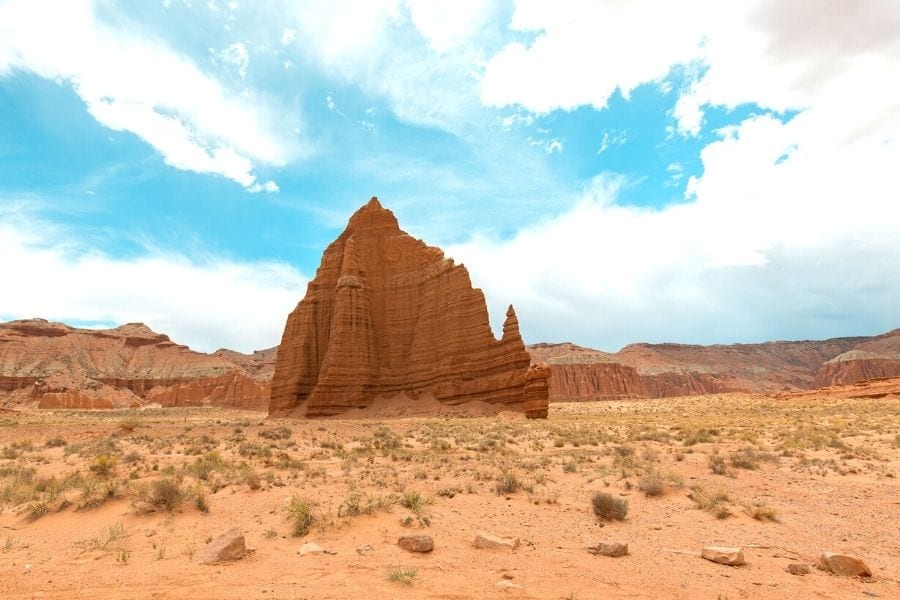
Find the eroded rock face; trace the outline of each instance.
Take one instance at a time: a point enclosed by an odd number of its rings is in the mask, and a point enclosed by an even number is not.
[[[38,319],[0,323],[0,406],[35,406],[42,408],[104,409],[140,406],[152,402],[167,406],[217,406],[261,410],[267,410],[270,383],[264,376],[272,370],[274,351],[269,350],[247,355],[223,350],[213,354],[203,354],[173,342],[166,335],[155,333],[143,324],[136,323],[106,330],[82,329]]]
[[[527,372],[525,377],[524,396],[524,410],[527,417],[532,418],[546,418],[548,414],[549,392],[549,383],[551,376],[551,372],[549,366],[543,364],[541,365],[532,365]]]
[[[879,336],[836,338],[827,340],[702,346],[674,344],[632,344],[615,353],[604,352],[569,344],[537,344],[527,347],[534,364],[547,363],[551,370],[549,396],[551,400],[649,398],[739,392],[779,393],[850,384],[881,378],[900,377],[900,329]]]
[[[427,394],[445,404],[454,405],[478,401],[499,407],[523,411],[525,378],[530,361],[520,336],[515,311],[510,307],[500,341],[491,333],[483,293],[472,287],[467,270],[444,256],[440,249],[431,247],[400,230],[396,218],[374,198],[352,216],[345,231],[325,251],[315,278],[308,285],[307,294],[288,318],[276,361],[269,412],[312,417],[335,415],[369,405],[377,398],[391,398],[403,393],[415,399]]]

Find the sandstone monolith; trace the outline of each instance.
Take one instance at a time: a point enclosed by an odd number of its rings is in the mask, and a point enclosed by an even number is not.
[[[326,249],[315,278],[308,285],[306,295],[288,317],[276,360],[269,413],[313,417],[337,415],[356,408],[366,408],[379,399],[387,401],[402,395],[415,401],[426,395],[449,406],[477,402],[495,409],[524,410],[525,381],[530,361],[519,332],[517,317],[510,305],[500,341],[493,337],[482,291],[472,286],[467,270],[434,248],[402,231],[393,213],[373,198],[352,216],[345,231]],[[537,406],[530,412],[538,416],[547,409]]]

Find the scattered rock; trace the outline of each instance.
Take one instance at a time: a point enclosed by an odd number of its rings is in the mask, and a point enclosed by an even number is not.
[[[513,574],[509,573],[503,573],[502,576],[503,579],[506,579],[510,580],[514,578]]]
[[[801,576],[806,575],[810,573],[810,569],[809,565],[798,563],[792,563],[788,565],[787,570],[790,574]]]
[[[401,548],[411,552],[425,553],[433,551],[434,547],[433,539],[429,535],[421,534],[399,536],[398,545]]]
[[[837,575],[856,577],[871,577],[872,573],[868,566],[860,559],[854,556],[838,554],[828,552],[821,554],[821,562],[822,566],[825,570]]]
[[[738,547],[707,546],[702,550],[701,555],[704,559],[721,564],[732,566],[738,566],[745,565],[746,563],[742,549]]]
[[[307,542],[302,545],[297,551],[300,556],[326,554],[333,555],[337,552],[330,551],[324,548],[313,542]]]
[[[587,549],[591,554],[610,557],[619,557],[627,555],[629,551],[628,543],[614,542],[608,543],[602,542],[594,546]]]
[[[245,539],[239,528],[233,528],[228,530],[211,541],[197,554],[197,562],[204,564],[214,564],[224,562],[240,560],[244,557],[246,550],[245,543]]]
[[[359,555],[365,555],[369,553],[374,552],[375,548],[368,544],[357,546],[356,550]]]
[[[519,543],[519,538],[503,538],[494,534],[482,531],[477,531],[474,542],[475,548],[488,549],[494,549],[498,548],[505,549],[514,549],[518,547]]]
[[[496,587],[503,589],[521,589],[524,587],[521,585],[505,579],[496,583]]]

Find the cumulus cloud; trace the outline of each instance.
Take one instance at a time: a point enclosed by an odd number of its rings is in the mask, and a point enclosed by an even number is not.
[[[877,190],[873,184],[858,185],[858,181],[887,166],[884,161],[867,166],[863,155],[841,176],[824,178],[806,169],[816,169],[808,156],[795,154],[776,166],[776,154],[781,151],[781,125],[763,117],[705,151],[706,164],[729,160],[733,154],[743,154],[746,170],[736,169],[696,183],[697,201],[657,210],[617,204],[617,196],[624,180],[601,176],[568,212],[520,231],[509,240],[479,235],[448,250],[448,254],[466,263],[476,284],[485,290],[495,328],[500,326],[506,302],[515,302],[527,342],[569,340],[613,350],[633,341],[709,343],[817,338],[823,336],[874,333],[894,328],[900,321],[900,211],[889,197],[897,196],[897,188]],[[759,152],[741,144],[742,136],[769,136],[768,152]],[[836,186],[830,200],[817,202],[829,186]],[[740,185],[748,186],[745,195],[734,196]]]
[[[603,175],[570,210],[504,239],[476,236],[451,252],[469,264],[476,282],[485,287],[495,315],[505,302],[515,298],[529,340],[570,339],[613,349],[632,340],[722,342],[874,333],[900,324],[900,205],[900,185],[893,173],[900,148],[900,106],[883,85],[900,78],[900,9],[896,3],[872,0],[848,10],[844,2],[788,3],[769,0],[743,3],[692,2],[663,7],[657,3],[565,3],[517,2],[511,28],[537,33],[532,43],[510,43],[487,64],[481,99],[491,105],[517,105],[536,113],[588,105],[602,109],[616,88],[625,95],[637,85],[659,81],[675,65],[686,66],[694,78],[680,93],[671,113],[683,135],[699,134],[708,106],[734,107],[751,104],[783,114],[761,113],[715,132],[718,139],[701,150],[702,174],[688,179],[684,202],[657,210],[620,205],[617,198],[623,179]],[[672,177],[682,173],[670,165]]]
[[[519,105],[538,113],[587,105],[602,109],[617,88],[625,96],[642,83],[661,79],[669,72],[671,65],[690,61],[698,55],[703,39],[704,10],[715,11],[715,3],[693,0],[685,2],[657,2],[653,0],[626,2],[586,2],[578,0],[566,0],[551,3],[540,0],[518,0],[509,28],[515,32],[536,34],[530,43],[510,42],[488,61],[481,84],[481,101],[488,106]]]
[[[97,17],[93,3],[83,0],[59,3],[14,0],[0,5],[0,77],[24,70],[49,79],[69,83],[85,103],[90,114],[105,127],[138,135],[161,154],[166,163],[178,169],[221,175],[249,188],[256,184],[255,164],[284,165],[291,151],[271,124],[275,121],[257,100],[229,93],[217,80],[202,72],[194,63],[157,41],[121,27],[108,26]],[[221,57],[234,65],[243,76],[246,69],[246,49],[232,45]]]
[[[273,346],[279,342],[286,316],[305,292],[306,278],[291,267],[279,262],[241,262],[214,256],[196,259],[181,254],[149,251],[132,258],[113,257],[85,247],[81,241],[63,229],[8,208],[0,214],[0,277],[5,283],[0,320],[40,317],[53,320],[121,324],[128,322],[142,322],[197,350],[210,351],[224,346],[246,352]]]

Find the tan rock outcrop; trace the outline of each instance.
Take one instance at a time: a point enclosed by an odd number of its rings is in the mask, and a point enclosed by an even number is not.
[[[352,216],[345,231],[326,249],[315,278],[309,284],[306,295],[288,318],[276,361],[269,413],[314,417],[336,415],[354,408],[365,408],[378,398],[388,399],[403,394],[415,399],[426,394],[449,406],[479,401],[504,409],[523,410],[525,377],[530,361],[520,336],[515,311],[510,307],[499,342],[491,333],[483,292],[472,287],[466,268],[443,256],[443,252],[401,231],[393,214],[374,198]]]

